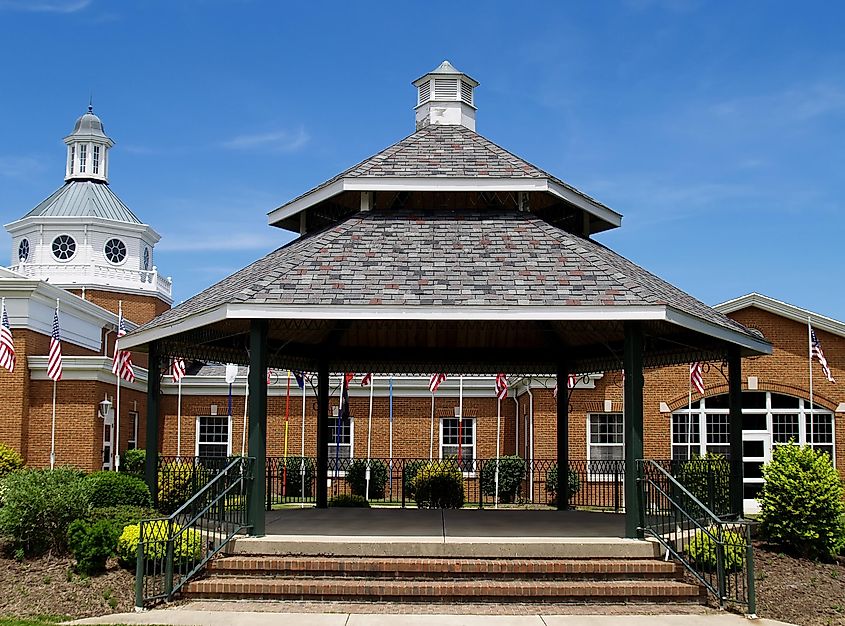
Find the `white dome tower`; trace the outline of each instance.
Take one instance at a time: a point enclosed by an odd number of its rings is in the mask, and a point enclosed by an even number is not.
[[[170,279],[160,275],[153,263],[153,248],[161,237],[154,229],[140,220],[112,190],[108,183],[109,150],[115,144],[105,133],[100,119],[89,104],[87,112],[77,119],[73,131],[64,139],[67,149],[65,184],[20,219],[5,226],[12,237],[12,271],[78,292],[85,290],[152,297],[169,307],[172,301],[172,287]]]

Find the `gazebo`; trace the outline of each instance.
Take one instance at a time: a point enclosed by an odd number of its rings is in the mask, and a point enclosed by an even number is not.
[[[475,133],[474,80],[446,62],[417,80],[416,132],[269,213],[269,224],[300,233],[298,238],[167,312],[122,339],[121,347],[148,350],[147,481],[155,489],[159,410],[159,381],[163,365],[170,356],[249,365],[248,450],[260,478],[266,466],[267,367],[316,372],[318,380],[316,506],[327,507],[330,372],[497,374],[555,375],[562,390],[570,373],[624,370],[624,409],[626,536],[637,537],[640,496],[635,465],[643,456],[643,368],[697,361],[727,360],[729,375],[732,511],[742,515],[741,357],[771,352],[765,339],[591,239],[593,234],[621,226],[621,214]],[[557,462],[568,466],[568,394],[559,393],[557,403]],[[265,480],[253,482],[248,506],[252,534],[264,535]],[[568,507],[566,473],[559,472],[558,508]]]

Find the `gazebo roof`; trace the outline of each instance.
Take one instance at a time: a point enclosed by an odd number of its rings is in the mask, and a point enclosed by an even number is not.
[[[365,191],[386,192],[418,191],[460,192],[475,191],[540,192],[548,195],[549,202],[553,200],[585,212],[590,216],[590,234],[621,226],[621,215],[583,192],[501,147],[464,125],[431,125],[426,126],[387,148],[353,166],[271,212],[268,217],[271,224],[297,232],[300,228],[299,214],[322,202],[334,199],[345,192]]]
[[[238,345],[230,339],[247,332],[249,318],[272,319],[270,337],[286,347],[277,364],[313,369],[314,346],[323,345],[343,320],[343,334],[334,343],[338,360],[351,359],[354,351],[364,349],[374,371],[391,363],[390,371],[429,371],[432,359],[448,358],[437,347],[473,350],[500,349],[502,359],[513,359],[514,372],[546,372],[554,351],[543,357],[527,353],[557,345],[580,362],[581,370],[619,368],[614,346],[621,345],[625,320],[642,320],[651,325],[653,336],[672,337],[662,348],[655,347],[653,365],[664,364],[673,352],[679,361],[695,356],[717,358],[727,342],[741,345],[748,353],[766,352],[769,345],[756,334],[600,244],[557,228],[531,213],[503,210],[436,211],[364,211],[328,228],[296,240],[239,271],[138,329],[124,340],[126,348],[170,337],[172,350],[197,358],[238,360],[211,348]],[[414,365],[397,358],[421,332],[431,354],[413,357]],[[486,373],[480,360],[465,372]],[[605,344],[604,354],[597,358],[594,347]],[[192,352],[192,341],[206,346]],[[217,328],[208,336],[199,331]],[[521,328],[506,326],[524,322]]]

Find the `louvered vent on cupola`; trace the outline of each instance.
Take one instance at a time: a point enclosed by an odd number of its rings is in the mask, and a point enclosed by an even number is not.
[[[463,125],[475,130],[475,109],[473,93],[474,88],[478,86],[478,82],[452,66],[447,60],[435,69],[412,83],[418,88],[418,101],[416,109],[416,121],[418,129],[431,124],[444,124]]]

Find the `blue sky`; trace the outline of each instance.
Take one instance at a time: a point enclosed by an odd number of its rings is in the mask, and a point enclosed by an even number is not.
[[[837,2],[701,2],[694,0],[627,0],[600,2],[379,3],[375,2],[297,3],[221,0],[0,0],[0,94],[0,210],[4,224],[18,218],[63,183],[65,151],[61,141],[94,92],[94,108],[117,143],[111,154],[111,186],[140,217],[164,235],[156,250],[159,270],[173,277],[177,303],[291,239],[289,233],[267,226],[266,212],[413,131],[414,91],[409,82],[447,59],[482,83],[476,91],[479,132],[613,207],[624,215],[623,227],[596,238],[709,304],[756,291],[845,320],[842,250],[845,231],[845,45],[841,30],[845,8]],[[0,262],[8,262],[6,243]]]

